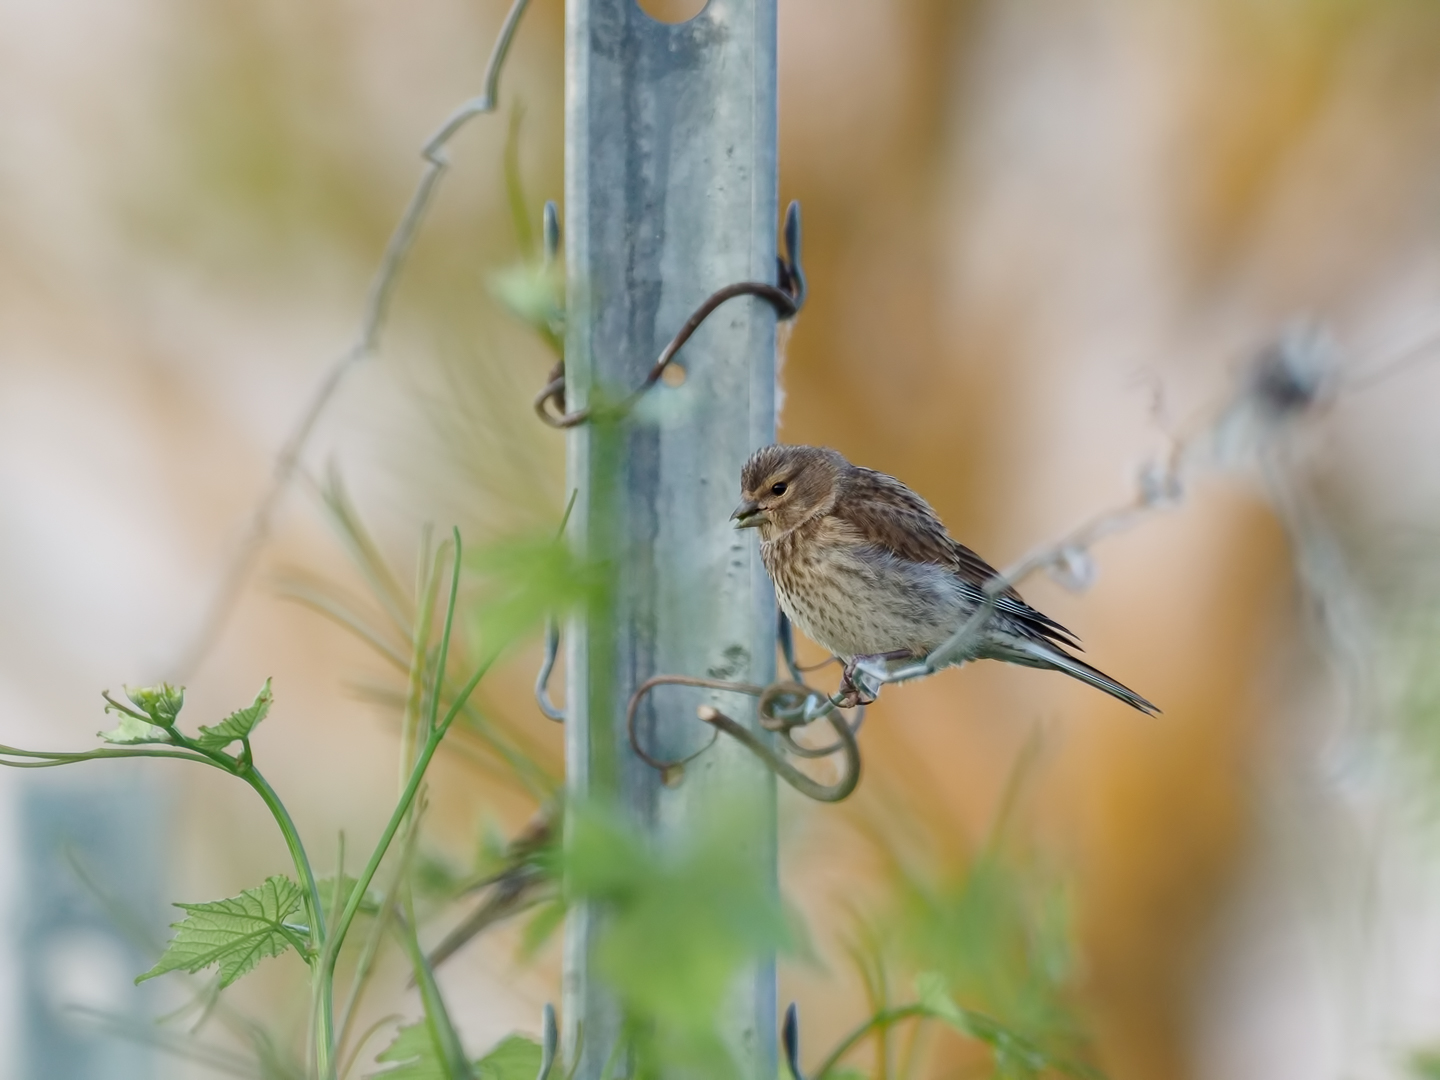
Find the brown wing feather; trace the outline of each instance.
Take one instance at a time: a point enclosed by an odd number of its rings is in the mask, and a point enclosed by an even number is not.
[[[936,564],[951,570],[981,598],[985,585],[1000,573],[973,551],[951,538],[930,504],[897,478],[864,467],[851,466],[841,478],[841,492],[831,513],[853,528],[865,542],[912,562]],[[1022,621],[1042,637],[1081,648],[1068,629],[1028,605],[1012,585],[998,596],[996,608]]]

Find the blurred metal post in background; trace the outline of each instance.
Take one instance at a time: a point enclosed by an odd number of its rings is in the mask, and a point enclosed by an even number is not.
[[[15,1076],[53,1080],[151,1080],[160,1066],[149,1036],[155,1032],[153,1017],[161,1002],[157,989],[134,987],[133,977],[153,964],[164,935],[164,781],[147,768],[148,777],[105,777],[93,766],[81,765],[75,777],[61,777],[55,769],[29,775],[18,784],[15,826],[20,849],[9,930],[16,940],[20,997],[18,1046],[8,1050]]]
[[[671,671],[768,684],[775,669],[775,611],[752,538],[731,528],[740,466],[751,450],[773,440],[775,428],[775,313],[766,301],[747,296],[728,302],[678,355],[685,382],[658,384],[624,419],[581,424],[568,435],[568,473],[578,496],[570,527],[577,544],[592,554],[615,560],[619,588],[605,619],[590,625],[579,619],[567,635],[567,770],[572,798],[611,798],[641,828],[666,841],[681,840],[697,823],[738,804],[757,814],[762,828],[751,839],[757,870],[773,884],[775,872],[774,779],[744,748],[722,738],[669,787],[630,752],[624,729],[625,708],[634,689],[651,674]],[[707,294],[736,280],[775,281],[778,206],[775,0],[713,0],[695,19],[675,26],[654,21],[631,0],[568,0],[566,26],[565,234],[567,263],[567,408],[618,399],[641,382],[664,345]],[[567,928],[564,1020],[566,1059],[574,1058],[580,1025],[578,1080],[598,1078],[619,1034],[619,1009],[589,968],[593,933],[604,912],[574,912]],[[732,996],[723,1033],[749,1077],[777,1075],[774,961],[747,971]],[[638,727],[652,754],[675,759],[700,748],[712,733],[695,719],[695,690],[649,694]],[[753,724],[755,717],[732,698],[714,702]]]

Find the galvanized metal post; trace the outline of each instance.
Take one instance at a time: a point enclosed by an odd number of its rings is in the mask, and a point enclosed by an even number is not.
[[[604,622],[577,621],[567,636],[567,768],[572,799],[601,794],[614,799],[640,828],[667,841],[738,799],[760,812],[765,826],[752,841],[756,866],[773,884],[775,872],[774,778],[742,748],[723,739],[689,766],[681,783],[669,788],[629,750],[623,721],[633,689],[653,673],[685,673],[766,683],[774,679],[774,607],[753,542],[730,526],[740,466],[753,449],[773,440],[775,429],[775,312],[763,299],[730,300],[681,351],[684,385],[658,384],[622,421],[581,424],[568,434],[568,472],[578,495],[570,529],[578,545],[616,562],[618,592]],[[670,337],[710,292],[739,280],[775,281],[777,209],[776,0],[714,0],[692,21],[672,26],[654,21],[631,0],[567,0],[566,114],[567,407],[619,398],[639,384]],[[564,1022],[567,1059],[579,1052],[577,1080],[597,1080],[613,1050],[621,1021],[616,1004],[589,966],[599,912],[579,911],[567,928]],[[747,972],[733,992],[723,1032],[749,1077],[776,1076],[774,965],[769,961]],[[676,758],[699,748],[712,733],[694,719],[695,690],[647,697],[639,726],[653,754]],[[754,709],[730,697],[713,703],[753,723]]]

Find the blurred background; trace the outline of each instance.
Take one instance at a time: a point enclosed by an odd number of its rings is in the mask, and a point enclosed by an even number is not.
[[[813,954],[783,966],[781,1000],[801,1000],[808,1061],[928,967],[945,969],[960,1000],[1069,1046],[1117,1080],[1440,1076],[1440,802],[1440,500],[1440,8],[1413,0],[1003,0],[780,0],[781,194],[803,201],[811,301],[786,342],[782,434],[900,476],[930,500],[959,539],[1002,567],[1135,495],[1137,478],[1174,459],[1180,489],[1057,575],[1027,582],[1026,598],[1083,637],[1090,660],[1165,709],[1153,720],[1059,676],[984,664],[887,691],[865,726],[866,780],[840,809],[782,798],[785,895],[808,919]],[[554,357],[494,299],[493,274],[535,255],[511,222],[516,191],[530,220],[562,190],[562,6],[538,0],[521,26],[502,84],[502,110],[468,126],[402,279],[379,354],[354,368],[317,430],[260,555],[209,648],[194,650],[282,447],[324,375],[354,339],[369,278],[420,171],[419,146],[480,84],[502,3],[3,1],[0,32],[0,742],[49,749],[88,748],[102,725],[99,691],[175,678],[188,684],[187,716],[213,724],[273,677],[277,704],[254,749],[329,873],[342,829],[353,852],[367,850],[391,803],[404,676],[335,612],[375,610],[355,520],[409,590],[425,524],[459,524],[471,544],[554,530],[564,508],[563,440],[529,413]],[[163,902],[228,896],[287,866],[261,806],[220,773],[100,764],[0,776],[0,1042],[14,1076],[214,1076],[218,1067],[165,1052],[196,1020],[154,1028],[149,1019],[188,1000],[180,979],[131,989],[173,920]],[[489,728],[457,738],[434,772],[424,857],[437,883],[462,877],[488,836],[514,834],[559,773],[559,734],[529,698],[540,641],[533,632],[482,691]],[[475,1049],[539,1024],[540,1003],[557,997],[558,948],[522,958],[515,925],[483,938],[441,969],[458,1024]],[[303,1041],[301,963],[289,955],[234,988],[205,1032],[239,1052],[258,1023],[280,1047]],[[984,1076],[976,1045],[936,1030],[851,1059],[869,1075]],[[362,1020],[419,1013],[393,957]],[[499,767],[513,750],[534,770]]]

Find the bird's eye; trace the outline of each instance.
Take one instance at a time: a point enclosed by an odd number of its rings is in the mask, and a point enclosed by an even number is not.
[[[784,482],[780,482],[773,485],[771,489],[772,494],[777,496],[784,495],[787,490],[787,484]]]

